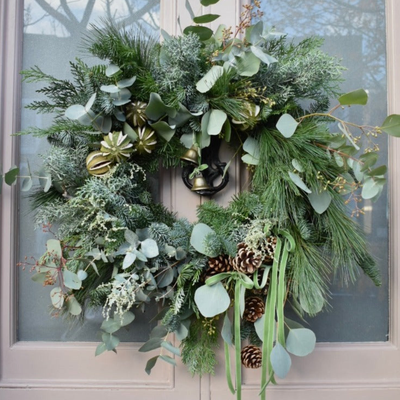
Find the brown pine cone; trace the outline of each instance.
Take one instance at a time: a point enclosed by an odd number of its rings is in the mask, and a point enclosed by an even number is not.
[[[216,275],[220,273],[232,271],[233,270],[232,261],[232,257],[231,257],[227,255],[220,255],[214,258],[209,258],[208,263],[209,267],[208,268],[204,273],[202,279],[203,277],[203,281],[207,280],[210,277]]]
[[[244,367],[249,368],[254,368],[253,369],[261,367],[262,363],[262,349],[253,345],[249,345],[244,347],[241,351],[241,361],[244,366]]]
[[[238,251],[237,255],[233,260],[233,268],[237,271],[241,272],[245,274],[253,274],[261,265],[262,261],[261,257],[255,255],[254,251],[250,250],[245,243],[238,243]]]
[[[265,307],[264,302],[261,298],[254,296],[246,298],[245,303],[245,308],[243,316],[244,319],[248,321],[253,323],[263,316],[262,315],[265,313]]]
[[[267,239],[267,243],[265,247],[267,254],[263,260],[264,264],[268,264],[269,265],[273,263],[275,250],[276,249],[277,239],[277,238],[273,236],[269,236]]]

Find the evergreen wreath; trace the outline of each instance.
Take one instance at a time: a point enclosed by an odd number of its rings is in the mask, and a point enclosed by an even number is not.
[[[101,28],[95,26],[85,42],[88,53],[108,62],[90,67],[78,59],[70,65],[74,81],[60,80],[35,67],[22,73],[27,82],[45,81],[48,85],[40,90],[49,100],[33,102],[27,107],[40,113],[55,113],[53,124],[46,129],[31,128],[22,133],[46,138],[52,146],[43,157],[42,187],[31,192],[37,226],[58,224],[43,256],[33,265],[35,282],[54,286],[50,295],[55,312],[80,317],[87,308],[103,306],[102,340],[95,355],[115,350],[119,343],[116,331],[134,321],[134,310],[156,300],[163,309],[161,320],[139,352],[161,348],[160,355],[149,360],[145,369],[149,373],[159,359],[175,365],[175,356],[180,356],[192,374],[214,373],[219,335],[224,343],[228,386],[241,398],[241,366],[262,369],[260,395],[265,398],[267,385],[287,376],[291,363],[290,354],[303,357],[314,350],[316,339],[312,331],[285,317],[285,307],[292,307],[300,317],[317,315],[327,304],[330,272],[341,275],[344,284],[354,281],[361,270],[380,286],[380,274],[360,228],[348,214],[347,203],[354,202],[354,214],[362,213],[361,199],[378,199],[385,182],[386,166],[377,166],[379,148],[373,140],[383,132],[400,137],[400,115],[389,115],[380,127],[357,125],[338,117],[342,108],[367,103],[367,93],[362,89],[340,95],[338,86],[343,69],[338,60],[321,51],[322,40],[313,36],[295,44],[260,22],[251,22],[261,15],[258,2],[245,7],[234,33],[222,24],[215,32],[201,25],[219,18],[211,13],[196,17],[188,5],[194,24],[185,29],[182,36],[173,37],[164,32],[162,44],[107,23]],[[213,137],[227,142],[252,172],[252,188],[234,197],[226,208],[210,200],[198,207],[198,222],[192,224],[153,201],[146,177],[160,168],[178,168],[188,149],[194,153],[192,178],[199,177],[208,166],[201,163],[202,150],[214,145]],[[7,184],[15,182],[19,169],[13,168],[4,175]],[[235,348],[235,386],[231,374],[230,346]],[[22,190],[31,190],[34,176],[30,174],[22,180]],[[182,342],[178,349],[168,338],[173,333]],[[338,97],[338,105],[329,110],[329,98]],[[329,132],[331,121],[338,123],[339,133]],[[205,7],[219,0],[200,0]]]

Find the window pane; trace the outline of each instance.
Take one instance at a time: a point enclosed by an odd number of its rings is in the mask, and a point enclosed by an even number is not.
[[[345,81],[342,86],[343,93],[360,88],[368,89],[370,101],[366,107],[354,107],[345,110],[345,116],[352,121],[374,126],[383,122],[387,114],[386,77],[385,0],[263,0],[264,21],[276,27],[277,32],[284,32],[296,41],[310,35],[319,35],[325,39],[324,49],[331,55],[337,56],[343,59],[343,65],[348,69],[344,75]],[[343,288],[337,282],[331,287],[332,297],[330,302],[332,309],[309,320],[311,327],[316,333],[318,340],[335,342],[386,341],[388,332],[388,218],[387,195],[385,192],[377,203],[364,201],[365,216],[358,217],[358,221],[367,233],[371,252],[376,258],[381,270],[383,283],[382,287],[377,288],[366,278],[361,276],[355,285]],[[383,136],[380,145],[380,156],[382,164],[387,164],[387,139]]]
[[[133,26],[149,35],[159,36],[159,24],[160,0],[67,0],[65,7],[59,0],[45,1],[25,0],[24,40],[23,53],[23,69],[28,69],[36,65],[43,71],[60,79],[70,78],[69,62],[74,61],[76,56],[81,56],[85,62],[91,63],[84,54],[80,52],[81,35],[90,30],[90,23],[100,22],[100,18],[111,19],[116,23],[129,27]],[[102,320],[101,311],[86,313],[83,322],[73,326],[61,318],[52,318],[49,314],[51,301],[49,294],[51,287],[42,288],[40,284],[31,281],[31,274],[27,271],[19,273],[19,320],[18,339],[25,341],[95,341],[99,339],[97,335]],[[40,229],[34,230],[28,197],[22,194],[20,204],[20,221],[19,226],[20,238],[19,259],[23,260],[25,256],[39,258],[44,251],[46,241],[53,237],[49,234],[43,234]],[[23,135],[20,149],[21,168],[26,170],[28,161],[31,169],[35,172],[39,167],[39,155],[45,152],[46,141]],[[130,341],[140,341],[147,340],[149,328],[148,315],[155,315],[151,311],[145,314],[138,311],[133,329],[122,329],[118,334],[121,340]],[[22,130],[31,126],[44,127],[51,123],[53,117],[22,109]],[[35,91],[44,85],[23,83],[22,106],[43,98]]]

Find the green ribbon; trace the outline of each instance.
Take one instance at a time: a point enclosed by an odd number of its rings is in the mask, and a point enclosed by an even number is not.
[[[282,240],[278,237],[275,251],[269,290],[267,296],[265,311],[262,356],[262,371],[260,396],[262,400],[266,400],[266,393],[265,389],[270,382],[276,384],[274,377],[274,372],[270,361],[270,357],[274,343],[275,326],[277,330],[277,339],[280,344],[285,347],[284,318],[284,308],[286,289],[286,277],[285,275],[289,252],[293,251],[295,247],[295,242],[292,236],[286,231],[280,231],[279,235],[283,236],[284,240],[284,244],[282,246]],[[275,314],[277,318],[275,322]]]

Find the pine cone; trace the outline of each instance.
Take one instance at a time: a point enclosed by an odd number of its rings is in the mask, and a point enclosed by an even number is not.
[[[261,257],[255,255],[254,251],[249,249],[245,243],[238,243],[238,251],[237,255],[233,260],[233,268],[237,271],[247,274],[253,274],[261,265],[262,261]]]
[[[203,281],[207,280],[210,277],[216,275],[220,273],[232,271],[233,270],[232,263],[232,257],[231,257],[227,255],[220,255],[215,258],[209,258],[208,263],[209,267],[205,272],[203,277]]]
[[[265,247],[267,254],[263,260],[264,264],[268,264],[269,265],[273,263],[275,250],[276,249],[277,239],[277,238],[273,236],[269,236],[267,239],[267,243]]]
[[[244,319],[248,321],[253,323],[263,316],[262,315],[265,313],[265,307],[264,302],[261,298],[253,296],[254,297],[250,297],[246,298],[245,304],[245,308],[243,316]]]
[[[241,351],[241,361],[243,365],[247,368],[253,368],[253,369],[261,367],[262,361],[262,349],[253,345],[249,345],[244,347]]]

